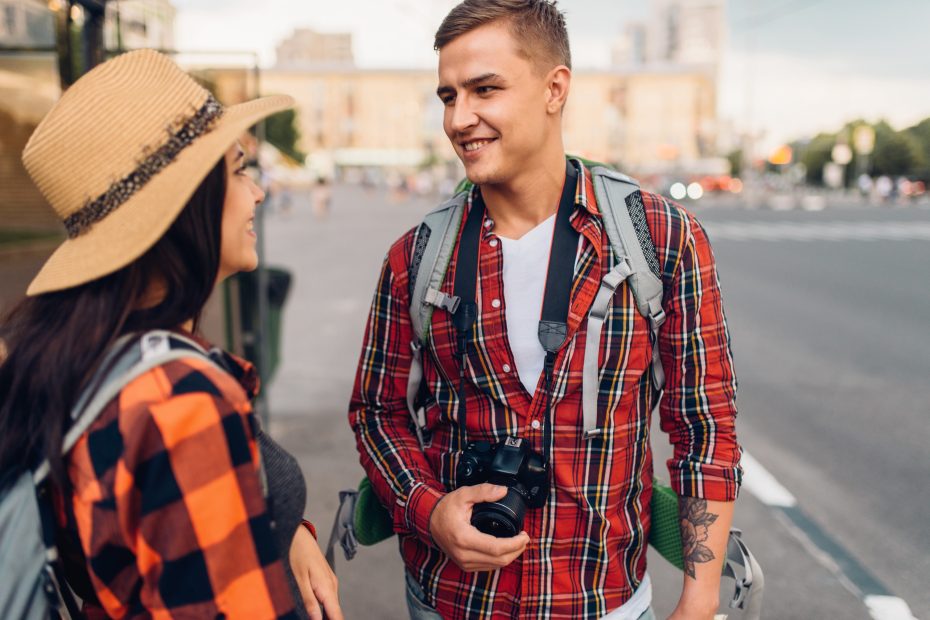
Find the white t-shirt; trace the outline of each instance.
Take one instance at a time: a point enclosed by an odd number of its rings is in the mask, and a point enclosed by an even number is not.
[[[513,354],[520,380],[530,395],[534,394],[544,366],[545,352],[538,338],[538,326],[541,315],[556,215],[553,215],[517,240],[500,237],[503,256],[503,275],[507,337]],[[652,599],[651,582],[648,573],[633,596],[624,605],[604,616],[604,620],[635,620],[648,610]]]
[[[521,382],[530,395],[534,395],[544,364],[545,352],[538,338],[538,325],[540,321],[555,221],[554,214],[518,239],[499,237],[502,246],[504,294],[506,302],[505,316],[508,340],[512,351]]]
[[[602,617],[601,620],[636,620],[642,616],[650,607],[652,598],[652,592],[651,581],[648,573],[646,573],[643,580],[633,595],[625,604]]]

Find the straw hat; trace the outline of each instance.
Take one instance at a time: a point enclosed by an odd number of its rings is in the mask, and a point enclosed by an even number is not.
[[[149,49],[125,53],[93,69],[70,87],[37,127],[21,155],[28,174],[66,226],[69,238],[55,251],[26,290],[30,296],[80,285],[117,271],[145,253],[166,232],[198,186],[237,137],[262,118],[294,105],[288,96],[267,97],[224,108],[209,93],[167,57]]]

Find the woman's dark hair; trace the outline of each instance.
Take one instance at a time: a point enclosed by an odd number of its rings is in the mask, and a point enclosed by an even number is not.
[[[53,479],[62,485],[66,480],[61,450],[63,437],[70,422],[70,412],[82,390],[91,379],[107,350],[122,334],[153,329],[173,329],[193,320],[196,332],[202,310],[215,285],[219,270],[222,215],[226,182],[225,158],[220,160],[203,181],[166,233],[144,255],[119,271],[77,287],[24,299],[0,323],[0,336],[8,351],[0,366],[0,476],[25,463],[34,463],[39,456],[48,456]],[[153,285],[164,295],[156,305],[139,310],[147,293],[151,294]]]

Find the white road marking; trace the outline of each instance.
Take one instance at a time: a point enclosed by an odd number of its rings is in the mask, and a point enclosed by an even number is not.
[[[789,222],[711,222],[703,222],[712,241],[722,240],[735,241],[816,241],[822,240],[833,241],[858,240],[866,241],[883,240],[930,240],[930,222],[813,222],[809,223]]]
[[[878,620],[916,620],[911,611],[907,603],[901,598],[890,596],[884,596],[870,595],[865,597],[864,601],[873,619]]]
[[[743,487],[767,505],[779,507],[794,507],[797,503],[796,498],[783,486],[756,460],[748,452],[744,451],[741,460],[743,471]]]
[[[905,600],[894,596],[870,594],[863,592],[863,588],[849,579],[835,559],[826,551],[813,541],[806,531],[796,525],[788,516],[787,512],[779,510],[776,514],[788,530],[814,558],[834,574],[847,589],[862,598],[873,620],[916,620]],[[798,505],[796,498],[782,485],[753,457],[744,450],[741,460],[743,471],[743,479],[742,486],[767,506],[779,508],[792,508]]]

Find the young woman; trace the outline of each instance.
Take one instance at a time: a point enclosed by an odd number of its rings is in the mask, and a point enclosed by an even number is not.
[[[0,475],[49,457],[65,575],[91,617],[238,618],[341,617],[334,576],[315,541],[312,526],[301,520],[306,490],[297,462],[257,428],[249,403],[258,385],[253,367],[224,353],[217,363],[195,356],[164,363],[132,380],[112,399],[70,452],[62,456],[61,447],[76,402],[120,337],[167,329],[196,340],[201,312],[214,286],[225,277],[257,268],[253,214],[265,196],[247,174],[237,137],[263,117],[293,105],[289,97],[269,97],[225,108],[165,56],[146,50],[124,54],[94,69],[70,88],[39,125],[23,152],[23,161],[33,180],[63,221],[69,235],[31,282],[26,298],[0,325],[6,352],[0,370]],[[263,461],[267,487],[259,479]]]

